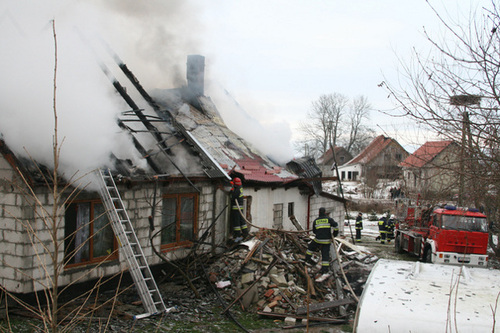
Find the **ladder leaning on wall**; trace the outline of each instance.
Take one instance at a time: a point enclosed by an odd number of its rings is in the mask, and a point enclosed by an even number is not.
[[[103,170],[99,169],[97,172],[100,183],[99,186],[99,192],[105,206],[115,234],[126,258],[129,266],[129,270],[147,313],[136,316],[135,320],[167,311],[161,295],[147,262],[144,254],[129,218],[111,173],[109,169]]]

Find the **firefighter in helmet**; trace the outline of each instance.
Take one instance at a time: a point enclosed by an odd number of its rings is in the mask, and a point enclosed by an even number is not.
[[[313,225],[313,232],[315,235],[314,239],[309,244],[306,253],[306,263],[309,265],[313,265],[317,264],[312,259],[312,254],[319,249],[321,252],[321,268],[320,272],[322,275],[316,280],[319,282],[324,280],[328,275],[330,263],[330,247],[332,239],[332,228],[334,229],[338,226],[337,222],[326,214],[326,209],[322,206],[319,210],[319,217],[314,220]],[[333,230],[334,235],[335,237],[335,230]]]
[[[385,244],[387,233],[387,218],[384,214],[378,222],[379,231],[380,235],[378,238],[380,239],[381,243],[381,244]]]
[[[393,213],[387,221],[387,231],[386,229],[387,236],[387,240],[389,244],[391,240],[394,239],[394,233],[396,221],[395,216]]]
[[[356,242],[361,242],[361,230],[363,230],[362,215],[362,214],[360,211],[358,215],[356,218],[355,226],[356,232]]]
[[[236,177],[231,182],[233,186],[230,191],[231,209],[231,224],[233,231],[234,242],[239,242],[248,236],[248,229],[246,223],[242,217],[243,207],[243,193],[242,182],[240,178]]]

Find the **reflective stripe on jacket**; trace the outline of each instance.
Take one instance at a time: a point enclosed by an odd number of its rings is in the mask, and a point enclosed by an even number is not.
[[[313,231],[315,235],[315,241],[320,244],[327,244],[331,243],[332,236],[332,232],[331,227],[336,228],[338,225],[333,219],[327,216],[320,216],[314,220],[313,225]]]

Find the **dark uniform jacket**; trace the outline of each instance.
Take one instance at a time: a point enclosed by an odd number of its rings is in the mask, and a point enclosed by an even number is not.
[[[363,229],[362,216],[357,216],[355,226],[355,228],[361,230]]]
[[[242,208],[243,210],[243,190],[242,186],[233,185],[235,186],[232,188],[230,193],[231,197],[231,204],[233,209],[238,209],[236,204],[235,201],[236,199],[241,210]]]
[[[313,231],[315,235],[315,242],[322,244],[331,244],[332,234],[331,228],[335,228],[339,225],[332,218],[325,215],[322,215],[315,219],[313,223]]]

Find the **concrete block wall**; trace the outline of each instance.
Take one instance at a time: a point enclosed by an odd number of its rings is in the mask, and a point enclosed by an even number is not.
[[[51,277],[45,274],[52,274],[54,267],[47,249],[52,252],[54,246],[47,222],[40,218],[42,207],[51,214],[54,201],[48,189],[42,187],[35,189],[39,204],[35,213],[31,200],[22,196],[10,183],[19,180],[9,164],[0,158],[0,284],[13,293],[27,293],[49,287]],[[130,188],[118,184],[119,190],[140,243],[150,265],[162,263],[161,259],[154,253],[149,241],[149,219],[155,184],[144,183]],[[112,261],[97,265],[80,266],[61,270],[59,285],[66,285],[75,281],[81,282],[99,278],[103,276],[110,276],[128,268],[124,255],[120,253],[118,261]],[[212,224],[214,218],[226,204],[226,195],[221,191],[216,191],[215,186],[208,182],[195,184],[201,191],[199,195],[199,236]],[[59,223],[57,233],[60,245],[58,256],[61,263],[64,258],[64,209],[60,209],[58,219]],[[226,214],[222,214],[214,228],[216,243],[224,240],[227,225]],[[163,191],[167,193],[193,192],[195,190],[184,182],[169,184]],[[161,220],[162,188],[160,187],[156,197],[158,206],[156,207],[155,226],[156,231],[160,230]],[[179,249],[165,253],[168,258],[175,259],[181,258],[189,253],[190,249]],[[160,247],[161,237],[156,237],[155,242],[158,249]],[[35,233],[37,238],[26,228],[28,225]],[[91,193],[86,193],[85,197],[93,197]],[[207,241],[212,242],[212,236],[208,236]],[[215,199],[216,213],[213,213]]]
[[[26,293],[44,289],[50,286],[55,267],[52,261],[52,256],[55,246],[52,236],[52,225],[57,224],[58,257],[61,262],[64,257],[64,215],[64,209],[59,209],[54,217],[51,216],[53,210],[54,200],[53,196],[49,189],[42,186],[35,189],[35,194],[37,198],[37,204],[33,206],[33,198],[29,197],[25,197],[21,207],[24,225],[23,232],[25,239],[23,246],[22,256],[25,263],[23,267],[23,283],[22,292]]]
[[[339,229],[339,233],[343,235],[344,229],[345,211],[343,202],[333,200],[329,198],[321,196],[313,196],[311,199],[311,207],[310,214],[311,229],[312,227],[312,222],[318,217],[319,213],[319,208],[325,207],[326,211],[330,212],[330,216],[338,223]]]
[[[33,223],[32,218],[34,214],[25,215],[27,203],[18,187],[26,188],[19,176],[5,159],[0,158],[0,267],[0,284],[9,290],[15,292],[23,292],[29,282],[28,281],[29,272],[25,269],[30,263],[32,257],[27,256],[26,247],[30,243],[26,229],[24,226]]]

